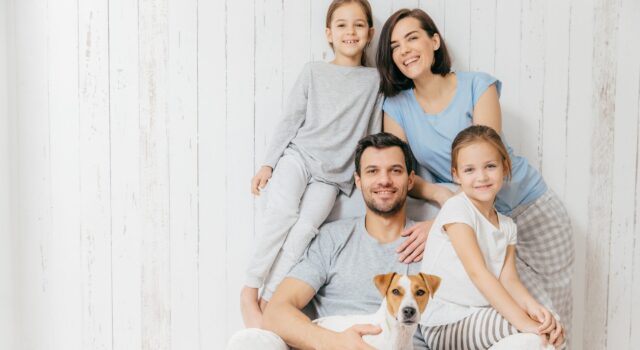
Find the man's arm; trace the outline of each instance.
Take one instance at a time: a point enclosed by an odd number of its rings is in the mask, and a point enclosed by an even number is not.
[[[338,333],[325,329],[316,325],[301,311],[315,295],[315,290],[305,282],[294,278],[285,278],[278,287],[266,309],[263,316],[263,327],[279,335],[289,346],[299,349],[334,349],[339,345],[347,348],[375,350],[362,341],[362,335],[369,334],[378,334],[382,329],[371,325],[367,326],[360,325],[352,327],[344,332]]]

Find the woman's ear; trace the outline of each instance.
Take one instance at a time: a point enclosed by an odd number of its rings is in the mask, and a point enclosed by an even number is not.
[[[434,41],[434,51],[437,51],[439,49],[440,45],[440,41],[441,41],[440,37],[438,33],[434,33],[431,39]]]

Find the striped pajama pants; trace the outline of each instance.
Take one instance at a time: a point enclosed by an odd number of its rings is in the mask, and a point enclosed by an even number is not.
[[[563,325],[568,339],[570,333],[572,310],[572,301],[571,280],[573,272],[574,250],[572,231],[569,218],[566,209],[555,193],[551,189],[529,205],[522,206],[515,209],[511,216],[517,225],[518,237],[516,248],[517,255],[516,264],[520,279],[535,299],[558,314]]]
[[[444,325],[428,327],[421,327],[422,333],[425,341],[431,350],[468,350],[487,349],[502,339],[510,335],[518,333],[517,329],[513,326],[505,319],[493,308],[487,307],[479,310],[457,322]]]

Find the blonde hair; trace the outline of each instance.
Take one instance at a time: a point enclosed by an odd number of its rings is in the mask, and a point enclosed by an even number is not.
[[[369,28],[373,28],[373,20],[371,6],[367,0],[333,0],[329,6],[327,11],[326,18],[326,28],[330,28],[333,15],[336,10],[340,7],[346,4],[353,3],[360,5],[366,17]],[[366,65],[366,57],[365,52],[369,45],[368,42],[363,51],[361,59],[361,65],[364,66]],[[333,45],[330,43],[331,48],[333,49]]]
[[[506,147],[502,141],[500,136],[493,128],[482,125],[473,125],[459,132],[452,143],[451,154],[451,169],[452,175],[457,166],[458,156],[461,149],[474,143],[485,142],[494,147],[498,152],[502,158],[503,164],[507,174],[507,180],[510,180],[512,175],[512,164]]]

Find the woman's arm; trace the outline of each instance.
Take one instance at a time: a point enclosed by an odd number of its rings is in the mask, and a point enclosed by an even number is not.
[[[474,108],[473,115],[473,123],[476,125],[483,125],[488,126],[500,133],[502,129],[501,116],[501,110],[499,102],[497,89],[495,83],[486,88],[487,89],[480,97]]]
[[[454,194],[447,188],[429,182],[416,175],[414,186],[409,193],[413,197],[437,202],[441,206]],[[385,112],[383,115],[383,131],[394,135],[408,143],[406,135],[402,127],[396,122]]]
[[[539,323],[531,319],[517,303],[507,291],[496,277],[487,269],[484,258],[478,244],[475,233],[471,227],[466,224],[458,223],[445,225],[445,229],[451,241],[455,251],[462,263],[467,273],[474,284],[487,299],[492,306],[509,322],[522,332],[538,333]]]

